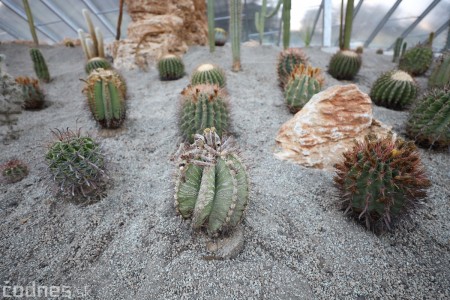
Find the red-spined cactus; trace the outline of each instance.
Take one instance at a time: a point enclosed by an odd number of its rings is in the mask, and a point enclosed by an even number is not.
[[[29,172],[28,167],[25,163],[20,160],[16,159],[13,159],[0,166],[0,170],[3,180],[8,183],[13,183],[21,181],[21,180],[27,176]]]

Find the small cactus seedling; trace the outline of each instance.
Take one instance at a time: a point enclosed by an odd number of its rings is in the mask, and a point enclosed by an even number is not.
[[[280,87],[284,88],[284,87],[288,80],[291,73],[295,67],[301,64],[307,64],[308,59],[302,50],[298,48],[289,48],[279,53],[277,69]]]
[[[408,210],[417,206],[420,200],[426,196],[426,189],[431,185],[423,170],[418,153],[414,144],[400,139],[393,141],[392,135],[379,139],[375,136],[367,136],[364,141],[355,145],[353,149],[343,154],[344,160],[335,166],[337,173],[334,180],[342,195],[345,212],[350,214],[366,225],[368,229],[378,232],[390,229],[395,221],[406,215]]]
[[[376,80],[371,89],[370,96],[373,102],[377,105],[397,110],[403,109],[411,104],[416,97],[418,89],[417,85],[412,77],[407,73],[403,71],[391,71],[383,74]]]
[[[13,159],[2,165],[0,167],[1,174],[6,183],[13,183],[21,181],[21,180],[27,176],[29,172],[28,167],[25,163],[17,159]]]
[[[215,36],[215,45],[218,46],[223,46],[226,44],[227,38],[227,33],[224,29],[220,28],[215,28],[214,32]]]
[[[399,69],[407,72],[413,76],[419,76],[424,74],[429,68],[433,60],[433,53],[431,47],[427,45],[423,45],[419,44],[413,48],[409,49],[404,54],[400,59],[399,65]]]
[[[197,230],[205,227],[209,235],[216,236],[220,233],[225,233],[230,231],[240,223],[248,203],[249,195],[249,186],[247,172],[230,139],[220,139],[214,128],[207,128],[202,135],[196,134],[194,143],[190,145],[180,145],[178,160],[179,171],[175,191],[175,205],[177,212],[185,218],[192,218],[192,227]]]
[[[38,80],[28,77],[18,77],[14,80],[22,87],[22,89],[24,100],[22,107],[27,110],[34,110],[41,109],[45,102],[45,96],[40,87]]]
[[[195,141],[193,136],[197,133],[202,133],[205,128],[214,127],[217,133],[222,137],[222,133],[228,129],[229,121],[228,102],[226,93],[216,85],[203,84],[204,85],[191,86],[183,90],[181,102],[180,129],[183,135],[183,136],[191,142]]]
[[[407,123],[406,130],[407,134],[411,139],[415,140],[418,145],[426,147],[443,148],[450,146],[450,87],[447,86],[443,88],[431,90],[421,97],[417,105],[411,112]]]
[[[101,57],[95,57],[91,59],[86,63],[85,70],[88,75],[94,70],[100,68],[107,70],[112,68],[111,64],[105,59]]]
[[[184,64],[181,58],[177,56],[172,54],[170,54],[163,56],[158,62],[158,66],[159,76],[161,80],[175,80],[183,77],[184,75]]]
[[[87,79],[84,91],[87,97],[89,107],[92,113],[94,118],[102,127],[111,129],[120,127],[124,120],[126,111],[125,104],[125,84],[116,71],[100,69],[93,70]]]
[[[450,85],[450,52],[445,52],[439,59],[435,68],[430,76],[428,83],[428,87],[431,88],[442,88],[447,85]]]
[[[364,50],[364,49],[362,46],[358,46],[355,51],[355,52],[359,54],[363,54]]]
[[[217,66],[210,64],[202,64],[192,73],[191,80],[191,85],[206,84],[210,84],[217,85],[222,88],[225,87],[226,83],[225,74],[223,70]]]
[[[356,75],[358,73],[361,66],[362,62],[361,58],[359,54],[353,51],[347,50],[342,50],[333,55],[330,61],[328,71],[331,76],[339,80],[352,80]]]
[[[285,87],[285,91],[284,93],[286,102],[291,112],[294,113],[298,112],[312,97],[312,96],[320,91],[322,86],[324,82],[324,79],[319,68],[314,68],[303,65],[296,66],[292,72],[288,81]]]
[[[37,77],[41,80],[46,83],[50,82],[50,75],[48,70],[47,65],[43,56],[39,49],[35,48],[31,48],[33,49],[30,49],[30,55],[33,62],[35,72]]]
[[[106,159],[97,142],[92,138],[88,136],[82,136],[80,131],[74,132],[67,129],[62,131],[52,131],[56,139],[49,147],[45,158],[51,175],[63,194],[71,196],[81,195],[87,197],[98,195],[101,193],[106,183],[103,179],[107,178],[105,169]]]

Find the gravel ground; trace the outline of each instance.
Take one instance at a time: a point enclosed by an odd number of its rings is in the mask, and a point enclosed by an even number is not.
[[[208,260],[205,235],[191,233],[189,224],[176,215],[173,205],[173,177],[175,166],[169,161],[180,141],[177,126],[178,95],[189,82],[188,76],[176,81],[161,82],[154,67],[147,73],[136,71],[123,71],[129,90],[128,111],[124,129],[114,132],[99,130],[86,109],[82,93],[84,72],[82,49],[78,48],[41,47],[54,81],[44,86],[50,106],[38,112],[25,111],[18,117],[19,138],[0,145],[0,163],[16,155],[30,164],[31,174],[15,185],[0,185],[0,282],[5,286],[66,286],[74,298],[101,299],[450,299],[450,152],[420,151],[432,184],[423,206],[394,232],[376,236],[345,216],[339,209],[337,193],[332,183],[333,173],[303,167],[275,159],[273,155],[276,134],[280,126],[291,117],[277,84],[275,65],[279,47],[242,47],[243,72],[231,73],[231,50],[228,44],[211,55],[206,47],[192,47],[184,57],[187,73],[203,62],[214,62],[226,69],[233,121],[233,133],[249,166],[252,184],[251,202],[242,227],[245,238],[244,250],[232,260]],[[105,199],[90,205],[80,205],[54,197],[48,185],[43,157],[52,138],[50,128],[79,128],[97,137],[110,158],[110,186]],[[393,68],[390,56],[363,53],[363,67],[355,81],[366,93],[378,75]],[[0,44],[0,52],[6,55],[8,72],[14,76],[34,74],[26,45]],[[402,135],[407,113],[374,107],[374,116]],[[317,48],[305,49],[313,65],[325,69],[331,55]],[[337,81],[326,74],[326,87],[346,83]],[[418,78],[421,87],[426,86],[426,78]]]

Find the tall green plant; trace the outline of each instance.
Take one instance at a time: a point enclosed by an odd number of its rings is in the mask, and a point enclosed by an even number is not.
[[[344,32],[343,39],[343,49],[350,49],[350,44],[352,28],[353,16],[354,4],[354,0],[348,0],[347,2],[345,18]]]
[[[265,22],[265,18],[267,18],[266,14],[267,8],[267,0],[264,0],[262,1],[261,12],[255,12],[255,27],[257,30],[259,34],[259,40],[260,44],[262,44],[264,35]]]
[[[232,48],[232,56],[233,58],[232,71],[237,72],[241,70],[240,51],[241,32],[242,24],[242,17],[241,19],[242,11],[242,0],[230,0],[230,32]]]
[[[34,42],[37,47],[39,44],[35,28],[34,23],[34,22],[30,6],[29,5],[28,0],[23,0],[23,3],[30,29],[31,34]]]
[[[211,53],[215,51],[215,33],[214,14],[215,4],[215,0],[208,0],[207,3],[207,7],[208,27],[208,33],[209,45],[210,51]]]
[[[291,4],[291,0],[284,0],[283,3],[282,19],[283,23],[283,48],[285,49],[289,48],[290,42],[290,18]]]

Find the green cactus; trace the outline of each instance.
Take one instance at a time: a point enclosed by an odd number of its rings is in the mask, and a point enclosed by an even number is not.
[[[431,88],[442,88],[446,85],[450,85],[450,52],[445,52],[439,59],[436,65],[436,66],[430,76],[428,82],[428,87]]]
[[[111,70],[104,70],[100,68],[92,71],[87,80],[84,91],[87,97],[89,107],[95,120],[104,128],[116,128],[120,127],[124,120],[126,111],[125,104],[125,98],[126,94],[124,82],[116,72]]]
[[[209,48],[212,54],[215,50],[215,32],[214,27],[215,23],[214,14],[215,0],[207,0],[207,12],[208,34]]]
[[[164,56],[158,61],[158,65],[157,65],[159,73],[159,76],[161,80],[175,80],[183,77],[185,72],[184,71],[184,64],[181,58],[177,56],[172,54],[169,54]]]
[[[229,0],[230,22],[230,33],[232,52],[232,56],[233,60],[232,69],[233,72],[237,72],[241,70],[240,51],[241,34],[242,26],[242,0]]]
[[[281,51],[278,58],[277,70],[278,74],[279,84],[283,89],[288,80],[291,73],[295,67],[301,64],[305,64],[308,62],[308,58],[300,48],[288,48],[288,49]]]
[[[216,132],[221,136],[228,129],[229,121],[228,100],[224,90],[219,89],[217,85],[204,84],[202,85],[191,86],[182,91],[180,123],[180,129],[183,136],[191,142],[195,141],[193,136],[197,133],[202,133],[205,128],[214,127],[216,128]]]
[[[224,71],[220,67],[209,64],[202,64],[192,73],[191,78],[191,85],[206,84],[216,84],[223,88],[226,84],[226,80]]]
[[[223,46],[226,44],[227,38],[227,33],[224,29],[220,28],[215,28],[214,32],[215,34],[214,39],[215,37],[215,46]]]
[[[100,68],[107,70],[112,68],[111,64],[105,59],[101,57],[95,57],[91,59],[86,63],[85,70],[88,75],[94,70]]]
[[[376,80],[371,89],[370,96],[373,102],[377,105],[397,110],[402,110],[411,104],[416,97],[418,91],[418,87],[413,78],[407,73],[403,71],[396,71],[394,70],[383,74]]]
[[[47,65],[43,56],[39,49],[35,48],[31,48],[30,51],[30,55],[33,62],[34,68],[36,74],[39,79],[46,83],[50,82],[50,75],[48,70]]]
[[[98,144],[93,138],[81,135],[80,131],[74,132],[68,129],[61,131],[52,131],[57,140],[50,145],[45,157],[53,181],[56,182],[63,194],[73,196],[80,195],[87,197],[99,195],[102,191],[106,183],[104,179],[106,178],[106,159]]]
[[[40,87],[38,80],[28,77],[18,77],[14,80],[21,86],[24,99],[24,103],[23,103],[22,107],[27,110],[37,110],[42,108],[45,102],[45,96]]]
[[[17,159],[13,159],[4,164],[0,166],[0,171],[3,178],[5,182],[9,183],[13,183],[21,181],[21,180],[27,176],[29,172],[28,167],[25,163]]]
[[[399,69],[409,73],[413,76],[419,76],[424,74],[429,68],[433,60],[433,53],[431,48],[427,45],[420,45],[420,44],[410,49],[408,49],[400,59],[399,65]]]
[[[343,161],[335,165],[337,173],[334,180],[342,195],[345,212],[350,214],[366,225],[368,229],[378,232],[388,229],[410,209],[418,205],[420,199],[426,197],[426,189],[431,185],[423,170],[418,152],[413,142],[406,142],[400,139],[393,141],[392,135],[379,139],[375,136],[367,136],[364,141],[355,145],[352,150],[345,152]]]
[[[422,96],[417,105],[410,113],[406,128],[406,133],[411,139],[415,140],[418,145],[426,147],[443,148],[450,146],[450,87],[448,86],[443,88],[430,90]]]
[[[324,79],[319,68],[313,68],[302,64],[294,68],[286,85],[284,94],[287,105],[292,113],[296,113],[303,108],[303,107],[312,97],[314,95],[320,91],[324,81]]]
[[[392,62],[397,62],[400,56],[400,52],[402,47],[403,42],[403,38],[402,37],[398,37],[396,40],[394,48],[394,51],[393,58]]]
[[[331,76],[339,80],[352,80],[356,75],[358,73],[361,66],[362,62],[360,55],[353,51],[347,50],[342,50],[333,55],[330,61],[328,71]]]
[[[225,233],[230,231],[238,225],[242,219],[249,200],[249,181],[245,167],[233,147],[232,142],[228,139],[220,139],[214,128],[206,128],[203,135],[197,134],[195,138],[195,143],[191,145],[181,145],[178,160],[179,171],[175,191],[175,204],[177,212],[185,218],[192,218],[192,227],[196,230],[205,228],[210,236],[216,236],[220,233]]]

